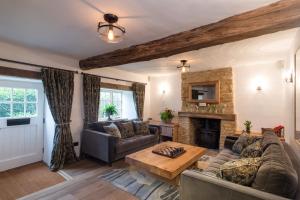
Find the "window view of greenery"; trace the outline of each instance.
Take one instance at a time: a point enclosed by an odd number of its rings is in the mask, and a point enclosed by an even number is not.
[[[0,87],[0,118],[12,118],[25,117],[29,117],[36,116],[37,114],[37,96],[38,94],[36,89],[30,89],[14,88]]]
[[[122,91],[109,89],[101,89],[100,94],[100,98],[99,115],[99,119],[106,119],[106,117],[103,112],[104,107],[108,104],[113,104],[116,106],[117,110],[117,114],[113,115],[112,118],[114,119],[121,118],[122,114]]]

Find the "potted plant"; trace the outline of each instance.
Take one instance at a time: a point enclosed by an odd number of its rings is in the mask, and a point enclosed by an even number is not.
[[[247,120],[244,122],[245,130],[246,132],[250,134],[250,133],[252,126],[252,122]]]
[[[164,111],[160,113],[160,117],[163,122],[166,123],[171,123],[171,122],[174,117],[173,111],[169,109],[165,109]]]
[[[118,114],[116,106],[113,104],[107,104],[103,109],[103,111],[104,115],[108,117],[108,120],[112,120],[111,117],[113,115]]]

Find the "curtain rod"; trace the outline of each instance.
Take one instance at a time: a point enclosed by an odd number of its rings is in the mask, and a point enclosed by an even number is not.
[[[76,73],[74,74],[79,74],[79,72],[77,71],[69,70],[58,68],[52,67],[36,64],[25,62],[24,62],[13,60],[2,58],[0,58],[0,61],[2,61],[10,63],[14,63],[24,65],[31,66],[39,68],[44,68],[57,69],[61,70]],[[115,78],[104,76],[97,75],[85,73],[81,72],[81,74],[85,74],[99,77],[107,79],[111,79],[112,80],[125,82],[134,83],[140,83],[146,85],[148,84],[146,83],[137,82],[133,81],[127,80]]]
[[[39,68],[46,68],[53,69],[57,69],[65,71],[72,72],[76,74],[78,74],[78,71],[69,70],[58,68],[52,67],[41,65],[31,63],[18,61],[14,60],[7,59],[1,58],[0,57],[0,61],[8,62],[10,63],[14,63],[18,64],[31,66]]]
[[[111,79],[112,80],[125,82],[134,83],[138,83],[146,85],[148,84],[146,83],[139,82],[127,80],[115,78],[104,76],[91,74],[82,72],[80,73],[83,74],[94,76],[103,78],[107,79]]]

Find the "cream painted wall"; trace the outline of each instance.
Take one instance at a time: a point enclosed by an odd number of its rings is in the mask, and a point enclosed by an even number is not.
[[[151,88],[150,93],[151,102],[150,115],[152,119],[159,120],[160,118],[159,114],[163,109],[167,108],[171,109],[175,111],[180,111],[181,107],[181,77],[180,73],[175,73],[177,74],[173,74],[161,76],[154,76],[150,77]]]
[[[282,62],[269,62],[263,64],[239,66],[233,68],[234,92],[234,100],[235,112],[237,116],[237,130],[244,130],[243,122],[247,120],[251,121],[253,125],[252,131],[261,131],[261,127],[272,128],[278,125],[285,125],[285,98],[284,93],[285,89],[285,85],[282,74],[284,66]],[[257,86],[261,86],[263,90],[259,91],[256,90]]]
[[[80,71],[78,65],[78,60],[71,58],[58,55],[43,51],[43,50],[28,48],[13,44],[4,42],[0,42],[0,57],[3,58],[27,62],[66,69],[76,70]],[[83,115],[82,92],[82,79],[80,74],[75,74],[74,81],[74,92],[71,119],[72,120],[71,127],[72,134],[74,142],[79,141],[80,143],[80,135],[83,125]],[[150,114],[149,115],[150,101],[150,85],[148,82],[148,77],[144,75],[141,75],[112,68],[107,68],[103,69],[86,71],[88,73],[135,81],[141,82],[148,83],[146,87],[146,92],[145,107],[144,118],[148,118]],[[49,109],[46,105],[45,114],[46,124],[44,128],[45,145],[45,151],[44,162],[49,163],[53,140],[54,132],[54,123]],[[4,62],[0,62],[0,66],[12,67],[16,68],[33,70],[37,71],[38,69],[32,67],[9,63]],[[79,147],[74,148],[78,155],[79,151]],[[113,82],[115,81],[103,80],[105,82]]]

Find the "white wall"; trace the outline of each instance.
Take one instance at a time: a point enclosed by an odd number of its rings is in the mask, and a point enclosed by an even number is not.
[[[150,77],[151,88],[150,93],[151,105],[151,109],[150,115],[153,119],[158,120],[160,119],[159,113],[166,108],[172,109],[173,110],[177,112],[181,110],[181,77],[180,73],[175,73],[177,74],[173,74],[161,76],[154,76]],[[165,91],[165,93],[162,92]]]
[[[78,64],[78,60],[72,58],[54,54],[39,49],[27,48],[17,45],[9,43],[4,42],[0,42],[0,57],[3,58],[26,62],[60,68],[80,71]],[[82,81],[81,74],[75,74],[74,81],[74,89],[73,104],[71,118],[72,122],[71,125],[71,130],[74,142],[80,142],[80,135],[83,125]],[[135,81],[140,82],[148,83],[148,77],[144,75],[140,75],[112,68],[107,68],[103,69],[86,71],[88,73]],[[44,128],[44,134],[47,141],[45,144],[46,146],[44,160],[47,163],[49,163],[52,146],[54,131],[54,124],[52,116],[48,107],[46,106],[45,110],[46,124]],[[150,84],[147,84],[146,89],[145,109],[144,116],[145,119],[149,117],[150,94]],[[32,67],[9,63],[4,62],[0,62],[1,66],[11,67],[38,71],[38,69]],[[74,148],[78,154],[79,152],[79,147]],[[105,82],[113,82],[115,81],[102,80]]]
[[[285,96],[284,92],[285,84],[282,76],[284,67],[282,62],[268,62],[270,63],[233,67],[234,95],[235,114],[237,115],[237,130],[244,130],[243,121],[249,120],[252,122],[253,126],[252,130],[257,132],[261,131],[261,128],[272,128],[278,125],[284,125],[285,121]],[[257,85],[262,87],[261,91],[256,91]]]

